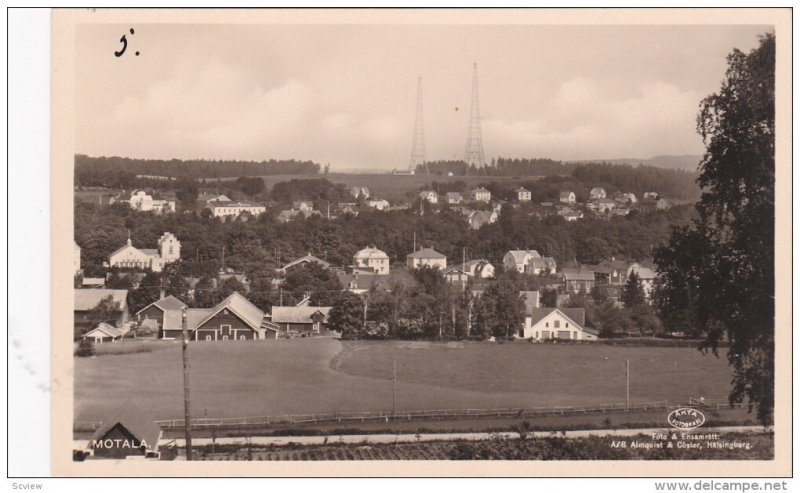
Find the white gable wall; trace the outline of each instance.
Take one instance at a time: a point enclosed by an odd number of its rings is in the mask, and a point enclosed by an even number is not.
[[[584,331],[582,327],[567,317],[559,311],[555,310],[537,323],[533,325],[531,316],[526,316],[523,331],[523,337],[527,339],[541,340],[554,339],[589,340],[598,340],[596,335]]]

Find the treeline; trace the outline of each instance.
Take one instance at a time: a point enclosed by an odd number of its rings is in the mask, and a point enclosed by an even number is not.
[[[514,176],[525,177],[544,176],[539,180],[528,179],[511,185],[504,183],[489,183],[484,185],[497,197],[509,200],[515,199],[515,189],[522,186],[531,191],[533,202],[548,201],[557,201],[560,192],[568,190],[575,192],[579,202],[587,201],[591,188],[602,187],[610,194],[618,191],[635,193],[639,199],[646,192],[657,192],[662,196],[683,201],[696,201],[700,195],[700,190],[696,182],[697,175],[693,172],[661,168],[651,166],[603,163],[563,163],[547,159],[511,159],[499,158],[483,168],[469,168],[469,176],[501,177]],[[447,176],[451,171],[454,176],[463,176],[467,165],[460,161],[439,161],[417,166],[417,172],[423,174],[430,168],[430,174]]]
[[[697,174],[693,172],[645,166],[618,165],[606,163],[591,163],[578,165],[572,172],[571,176],[575,181],[589,185],[606,187],[607,192],[619,191],[632,192],[641,198],[641,194],[650,191],[657,191],[663,196],[684,200],[698,200],[700,195],[700,189],[696,182]]]
[[[493,159],[483,167],[469,166],[462,160],[450,160],[432,161],[417,165],[415,172],[421,174],[447,175],[451,173],[455,176],[530,176],[569,175],[576,165],[572,163],[567,163],[545,158],[536,158],[514,159],[501,157]]]
[[[204,159],[186,160],[164,160],[112,157],[94,157],[78,154],[75,158],[75,184],[81,186],[100,186],[114,188],[132,188],[151,185],[160,181],[149,178],[137,178],[137,175],[197,179],[230,178],[244,176],[258,176],[292,174],[318,174],[321,168],[320,164],[309,161],[287,160],[244,161],[236,160],[208,160]],[[164,181],[159,182],[164,186]]]

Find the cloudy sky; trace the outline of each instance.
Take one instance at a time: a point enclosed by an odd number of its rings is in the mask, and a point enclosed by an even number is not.
[[[340,169],[366,168],[389,169],[408,166],[415,113],[417,76],[423,79],[425,135],[428,159],[463,159],[468,122],[473,61],[478,64],[483,138],[486,156],[568,159],[647,157],[664,154],[701,154],[704,147],[694,128],[699,100],[718,89],[726,68],[725,56],[735,47],[749,52],[767,26],[534,26],[181,25],[137,24],[122,58],[112,54],[122,46],[118,41],[131,25],[80,25],[76,31],[77,119],[76,152],[97,156],[108,155],[149,158],[308,159]]]

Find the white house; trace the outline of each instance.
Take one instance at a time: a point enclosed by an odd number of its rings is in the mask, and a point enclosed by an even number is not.
[[[531,258],[525,268],[525,273],[533,275],[539,275],[543,273],[548,273],[552,274],[556,272],[557,266],[555,259],[552,257],[540,257],[538,258]]]
[[[91,341],[96,344],[100,344],[104,342],[112,342],[121,339],[129,332],[130,325],[124,323],[122,327],[116,327],[106,323],[101,323],[89,331],[82,336],[82,339]]]
[[[382,211],[387,209],[391,206],[388,201],[384,199],[373,199],[367,199],[366,205],[371,208]]]
[[[561,193],[560,191],[559,199],[561,203],[570,204],[574,204],[576,201],[576,196],[574,192],[570,191],[562,191]]]
[[[516,270],[520,273],[524,273],[527,266],[531,259],[536,258],[541,258],[541,255],[535,250],[511,250],[504,256],[503,261],[506,270]]]
[[[429,202],[431,204],[438,204],[438,192],[431,190],[424,190],[419,193],[421,200]]]
[[[462,203],[463,201],[463,197],[460,193],[456,192],[447,192],[446,195],[446,200],[449,205],[457,205]]]
[[[522,331],[523,338],[539,341],[555,340],[590,341],[597,340],[598,332],[584,327],[585,321],[585,312],[583,308],[563,308],[539,307],[530,309],[530,314],[526,315]]]
[[[157,214],[160,214],[168,212],[175,212],[176,209],[174,201],[163,200],[155,199],[143,190],[134,190],[129,200],[129,205],[132,209],[142,211],[151,211]]]
[[[150,269],[154,272],[160,272],[166,264],[176,261],[180,259],[180,243],[174,235],[166,231],[158,241],[158,249],[138,249],[133,246],[129,236],[127,244],[114,252],[110,255],[108,265],[114,267]]]
[[[223,217],[232,216],[236,217],[245,212],[249,213],[254,216],[258,216],[266,211],[266,207],[262,205],[233,202],[228,203],[216,203],[212,207],[213,217]]]
[[[491,263],[483,259],[478,259],[474,260],[470,260],[464,264],[464,269],[470,277],[476,277],[484,279],[493,278],[495,274],[495,268]]]
[[[406,256],[407,260],[407,266],[410,268],[418,268],[424,266],[445,270],[447,266],[447,259],[445,255],[438,252],[431,248],[423,248]]]
[[[472,190],[471,195],[471,199],[474,201],[486,202],[487,203],[491,201],[491,192],[485,188],[481,187]]]
[[[304,200],[299,201],[293,201],[293,209],[303,212],[309,212],[314,210],[313,202]]]
[[[595,187],[591,189],[590,194],[590,199],[592,200],[605,199],[607,195],[606,196],[606,191],[601,187]]]
[[[379,274],[389,274],[390,270],[390,264],[388,255],[383,251],[378,249],[374,246],[369,246],[357,252],[353,257],[353,265],[356,267],[368,268]]]
[[[531,192],[523,187],[521,187],[516,190],[518,202],[530,202],[532,196]]]

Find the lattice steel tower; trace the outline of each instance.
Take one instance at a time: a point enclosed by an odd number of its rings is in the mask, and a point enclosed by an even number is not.
[[[464,160],[468,166],[482,167],[485,163],[481,132],[479,101],[477,63],[473,63],[472,94],[468,133]]]
[[[411,155],[410,157],[409,172],[413,173],[418,165],[426,163],[426,154],[424,134],[423,116],[422,87],[421,78],[419,76],[417,90],[417,106]]]

